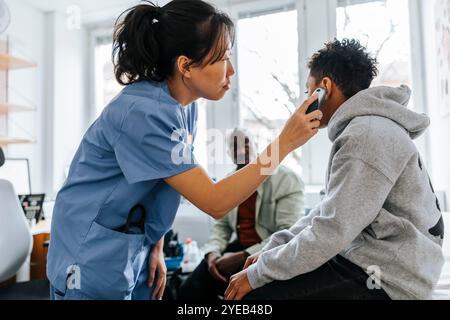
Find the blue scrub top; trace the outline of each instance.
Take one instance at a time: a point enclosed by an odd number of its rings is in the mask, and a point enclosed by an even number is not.
[[[148,273],[147,267],[150,248],[171,228],[180,202],[180,195],[163,180],[197,167],[192,145],[196,133],[197,105],[182,106],[171,96],[166,82],[158,83],[143,81],[129,85],[107,106],[102,114],[86,133],[71,165],[68,178],[57,197],[53,215],[47,272],[52,285],[59,293],[74,289],[85,297],[95,299],[149,299],[150,291],[145,290]],[[126,224],[131,208],[141,204],[146,209],[145,234],[125,234],[114,230]],[[139,296],[139,289],[143,295]]]

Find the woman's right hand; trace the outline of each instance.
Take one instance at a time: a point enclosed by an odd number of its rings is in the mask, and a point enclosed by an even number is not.
[[[303,145],[315,135],[317,134],[320,126],[320,121],[323,115],[321,111],[317,110],[309,114],[305,114],[310,105],[319,98],[314,94],[303,103],[295,112],[288,121],[285,126],[279,137],[280,151],[286,155]]]

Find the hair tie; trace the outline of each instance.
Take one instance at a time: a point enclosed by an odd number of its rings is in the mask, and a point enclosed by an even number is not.
[[[161,14],[161,7],[155,6],[155,10],[153,11],[155,15],[155,16],[152,21],[152,25],[153,24],[159,23],[159,21]]]

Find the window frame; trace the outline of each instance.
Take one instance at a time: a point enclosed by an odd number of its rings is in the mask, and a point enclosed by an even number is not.
[[[307,63],[309,57],[316,51],[322,47],[324,42],[334,39],[337,33],[336,16],[336,9],[347,2],[351,4],[374,2],[378,0],[327,0],[323,1],[307,0],[280,0],[275,3],[269,0],[246,0],[242,1],[229,3],[222,8],[228,12],[237,25],[237,21],[242,18],[280,11],[284,8],[297,8],[298,26],[299,81],[301,98],[306,98],[302,93],[308,76]],[[411,61],[415,104],[417,112],[427,112],[426,103],[427,99],[426,95],[427,89],[426,84],[419,79],[424,79],[425,73],[422,24],[420,9],[420,0],[409,0],[409,9],[411,41]],[[323,185],[325,173],[320,174],[326,167],[315,171],[316,163],[320,160],[322,168],[326,160],[322,159],[325,150],[331,148],[331,144],[326,135],[326,130],[322,130],[315,139],[314,143],[308,143],[303,148],[303,160],[301,164],[304,170],[303,179],[307,185]],[[429,133],[427,132],[424,138],[417,141],[417,145],[431,170],[430,154]],[[234,123],[229,123],[229,127],[237,126],[241,122],[239,106],[239,94],[238,87],[234,89],[233,100],[233,107],[237,115],[237,119],[232,119]],[[239,79],[239,67],[234,59],[236,70],[235,78]],[[216,122],[214,110],[210,116],[212,124]],[[237,58],[237,45],[235,45],[234,54]]]
[[[335,16],[336,0],[317,1],[299,0],[280,0],[275,3],[269,0],[261,1],[244,1],[230,6],[228,11],[235,23],[241,18],[256,16],[268,13],[280,12],[288,10],[296,9],[298,18],[298,49],[299,85],[300,99],[302,100],[306,98],[304,87],[308,77],[307,62],[309,57],[319,48],[323,45],[324,41],[319,39],[330,39],[334,38],[336,29]],[[326,150],[332,148],[325,133],[323,131],[316,140],[317,144],[306,144],[303,148],[303,154],[301,164],[303,171],[303,178],[306,184],[320,186],[324,184],[324,171],[319,173],[314,164],[318,161],[326,164],[327,160],[322,157],[324,148]],[[239,93],[236,88],[235,102],[238,119],[230,127],[239,125],[241,121],[240,117],[239,102]],[[313,13],[324,18],[321,20],[312,18]],[[239,78],[239,68],[236,63],[236,78]],[[237,56],[237,45],[234,46],[235,56]]]
[[[97,109],[96,74],[96,47],[103,43],[107,43],[108,40],[113,41],[112,28],[110,27],[110,23],[100,23],[102,24],[92,25],[88,30],[88,38],[89,42],[88,47],[88,52],[89,76],[89,80],[87,84],[86,91],[89,97],[89,104],[88,109],[86,113],[86,118],[85,120],[87,128],[98,117],[97,113]],[[212,109],[207,107],[206,110],[206,127],[208,130],[209,126],[210,117],[208,115]],[[207,158],[208,167],[210,162]],[[206,106],[211,102],[207,101]]]
[[[89,107],[86,113],[86,123],[89,124],[96,120],[97,115],[96,96],[96,71],[95,58],[96,48],[100,43],[99,39],[104,39],[108,38],[112,40],[112,29],[104,24],[100,24],[89,27],[88,32],[89,36],[88,37],[89,41],[88,48],[88,57],[89,69],[90,71],[87,92],[89,96]]]

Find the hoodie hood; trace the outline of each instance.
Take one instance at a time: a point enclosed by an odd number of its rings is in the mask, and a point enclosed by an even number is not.
[[[329,139],[334,142],[354,118],[362,116],[378,116],[387,118],[395,122],[406,130],[411,138],[415,139],[423,134],[430,124],[430,120],[427,115],[415,113],[407,108],[411,95],[411,91],[409,87],[403,86],[397,88],[381,86],[363,90],[345,102],[336,112],[331,119],[328,126],[328,131]]]

